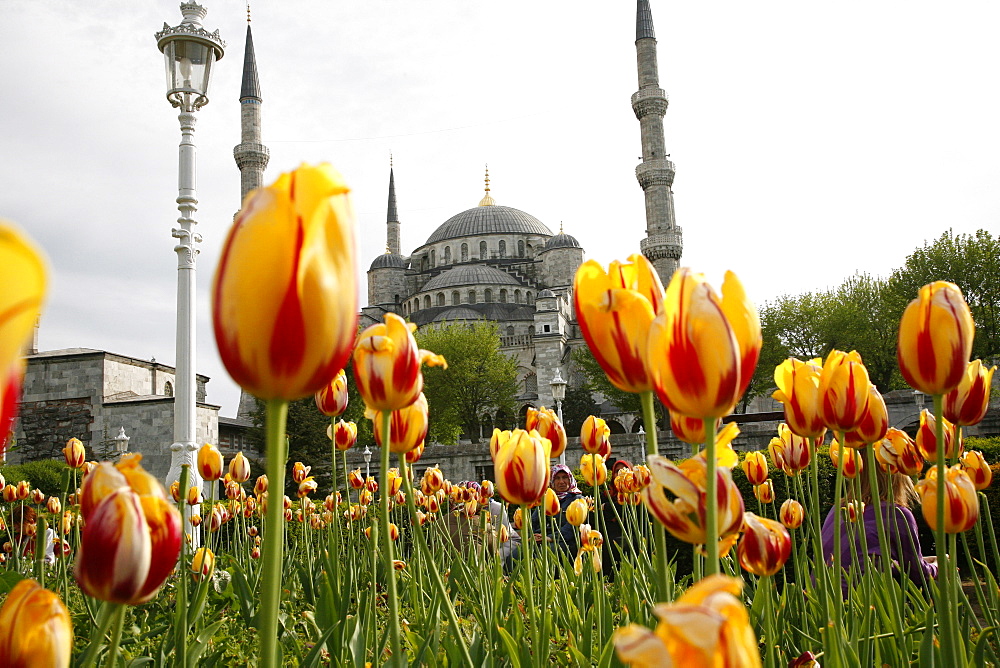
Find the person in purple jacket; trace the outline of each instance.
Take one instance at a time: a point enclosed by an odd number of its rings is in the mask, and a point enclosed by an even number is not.
[[[858,573],[863,573],[868,563],[873,563],[877,569],[882,570],[883,547],[879,541],[875,511],[881,507],[893,575],[904,574],[916,584],[923,585],[937,576],[936,557],[922,555],[916,522],[910,507],[918,498],[911,479],[903,473],[889,473],[875,466],[882,502],[873,504],[870,467],[865,467],[859,475],[861,500],[864,504],[864,511],[857,522],[848,523],[846,510],[841,513],[841,552],[843,568],[849,572],[854,564]],[[830,509],[821,531],[824,559],[830,564],[834,563],[834,509]],[[860,538],[864,530],[868,559],[861,558],[865,544]],[[850,484],[847,501],[855,501]]]

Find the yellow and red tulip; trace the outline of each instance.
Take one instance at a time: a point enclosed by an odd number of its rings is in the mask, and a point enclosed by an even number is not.
[[[353,217],[344,180],[327,164],[313,167],[304,165],[279,177],[273,185],[253,191],[247,198],[224,243],[213,286],[213,319],[216,342],[224,365],[237,384],[260,399],[292,400],[312,395],[326,385],[346,363],[355,339],[358,315]]]
[[[19,481],[16,486],[16,490],[17,500],[23,501],[28,499],[31,493],[31,487],[29,482],[25,481]]]
[[[58,515],[62,510],[61,506],[61,502],[59,497],[52,496],[48,498],[46,504],[46,508],[48,512],[54,515]]]
[[[447,368],[447,364],[443,357],[418,348],[412,333],[416,328],[415,324],[405,322],[402,318],[392,313],[386,313],[384,322],[370,326],[362,332],[355,348],[353,369],[357,387],[367,406],[376,412],[395,411],[409,406],[417,400],[423,389],[422,363]]]
[[[305,465],[301,462],[296,461],[293,465],[292,472],[292,478],[295,483],[300,483],[308,477],[311,467]]]
[[[657,394],[670,411],[697,418],[720,418],[730,413],[750,382],[758,359],[762,341],[759,319],[755,308],[746,297],[742,284],[733,272],[727,272],[723,285],[721,300],[701,274],[696,274],[687,269],[679,269],[667,287],[664,306],[650,326],[648,348],[648,365]]]
[[[360,468],[359,469],[355,469],[349,472],[348,477],[348,482],[351,488],[358,490],[362,489],[365,485],[365,480]]]
[[[792,432],[804,438],[813,438],[821,436],[825,432],[826,426],[820,414],[820,395],[819,388],[823,362],[818,358],[806,362],[793,358],[789,358],[775,368],[774,378],[777,389],[771,396],[784,405],[785,420]]]
[[[944,396],[943,414],[946,419],[959,426],[968,426],[978,424],[984,418],[989,405],[989,399],[992,379],[996,366],[986,369],[980,360],[974,360],[968,364],[958,385]]]
[[[605,420],[592,415],[589,415],[581,427],[580,444],[584,451],[588,453],[598,453],[609,444],[609,439],[611,431]]]
[[[223,458],[221,453],[215,445],[206,442],[198,451],[197,460],[197,465],[199,473],[205,481],[216,481],[223,477]]]
[[[793,476],[808,467],[812,454],[811,442],[813,438],[799,436],[792,431],[786,423],[780,423],[778,429],[778,436],[771,440],[768,447],[769,453],[775,466],[780,469],[787,475]]]
[[[964,469],[972,481],[976,490],[982,490],[988,488],[992,481],[993,473],[980,451],[971,450],[965,452],[961,458],[961,462]]]
[[[346,451],[355,445],[357,438],[357,426],[353,421],[347,422],[341,419],[334,426],[332,439],[337,450],[342,451]]]
[[[870,393],[870,382],[867,370],[862,362],[860,354],[855,351],[847,353],[834,349],[827,357],[822,369],[819,384],[819,414],[826,428],[840,432],[850,432],[856,429],[865,416]]]
[[[752,485],[757,486],[762,484],[768,479],[768,468],[766,460],[762,452],[758,451],[753,451],[747,453],[741,465],[742,470]]]
[[[607,272],[594,260],[587,261],[578,268],[574,280],[574,297],[575,309],[582,334],[595,358],[613,385],[626,392],[638,393],[652,390],[653,384],[646,365],[649,330],[654,319],[663,306],[664,292],[659,278],[651,263],[643,255],[635,254],[625,263],[612,261]]]
[[[542,507],[546,515],[552,517],[558,515],[561,509],[559,500],[555,490],[550,487],[545,491]]]
[[[863,502],[857,501],[848,501],[843,508],[844,512],[848,521],[853,523],[858,521],[859,516],[863,515],[866,506]]]
[[[403,454],[419,447],[425,440],[428,430],[428,403],[422,391],[413,403],[401,408],[393,410],[390,419],[390,427],[389,450],[394,453]],[[369,407],[365,413],[365,417],[372,420],[375,439],[377,444],[382,448],[383,436],[383,413]]]
[[[256,479],[254,487],[254,494],[259,497],[261,494],[266,492],[268,488],[268,479],[266,475],[261,475]]]
[[[425,470],[421,490],[426,494],[433,494],[443,487],[444,479],[441,469],[437,467],[432,467]]]
[[[36,667],[67,668],[70,664],[73,640],[73,630],[70,614],[58,595],[44,588],[35,580],[23,579],[9,593],[0,611],[0,665],[26,668]]]
[[[31,500],[33,504],[37,505],[41,505],[45,502],[46,498],[45,494],[41,490],[36,488],[31,493]]]
[[[235,483],[243,483],[250,479],[251,471],[249,461],[241,451],[236,454],[230,462],[229,469],[229,474]]]
[[[521,508],[517,508],[514,512],[512,519],[512,523],[515,529],[519,530],[523,529],[524,524],[523,519],[523,514]]]
[[[860,447],[880,441],[885,437],[888,427],[888,412],[883,398],[874,385],[870,385],[867,407],[861,420],[855,429],[845,434],[845,447]]]
[[[583,498],[577,498],[570,503],[566,510],[566,521],[573,526],[579,526],[586,521],[588,513],[588,504]]]
[[[422,457],[425,447],[425,441],[421,441],[421,443],[415,448],[404,453],[403,457],[406,462],[411,465],[417,463]]]
[[[877,460],[888,470],[893,473],[897,471],[909,476],[919,475],[922,471],[924,466],[924,460],[914,440],[901,430],[894,428],[888,428],[886,438],[875,445],[875,452]]]
[[[501,439],[494,461],[497,489],[507,502],[516,505],[536,505],[543,500],[549,482],[551,443],[536,432],[529,432],[517,429]]]
[[[831,444],[829,451],[831,460],[834,467],[843,469],[844,478],[853,479],[863,470],[863,459],[858,453],[858,449],[845,447],[843,450],[844,458],[842,467],[839,458],[839,451],[838,443],[835,439]]]
[[[314,395],[314,400],[319,411],[329,417],[335,417],[341,415],[346,410],[348,403],[348,394],[346,373],[342,368],[334,378]]]
[[[765,504],[774,503],[775,495],[772,481],[768,479],[762,483],[753,487],[753,492],[758,501]]]
[[[707,666],[757,668],[761,666],[760,650],[746,609],[738,597],[742,589],[741,579],[720,575],[711,575],[698,582],[671,604],[656,604],[653,609],[660,622],[654,632],[634,623],[620,629],[614,633],[614,643],[619,659],[632,668],[661,668],[665,666]]]
[[[84,445],[80,440],[74,437],[69,439],[62,451],[66,462],[67,466],[74,469],[81,469],[86,460],[86,454]]]
[[[580,468],[581,474],[585,481],[591,486],[602,485],[607,481],[608,471],[605,462],[605,458],[600,455],[594,454],[583,454],[581,457]]]
[[[297,496],[301,499],[316,491],[318,484],[313,477],[308,477],[299,483],[297,491]]]
[[[758,576],[772,576],[781,569],[791,554],[791,538],[786,528],[779,522],[747,512],[744,516],[744,533],[737,546],[737,557],[741,567],[745,570]]]
[[[970,310],[960,289],[951,282],[937,281],[920,288],[916,299],[910,302],[902,316],[899,327],[897,358],[903,377],[910,386],[928,395],[945,395],[959,385],[966,370],[970,358],[975,330]]]
[[[670,422],[671,430],[678,439],[684,442],[694,445],[700,445],[704,443],[706,438],[704,419],[693,417],[683,415],[674,411],[670,411]],[[718,429],[719,420],[718,419],[716,429]]]
[[[915,441],[918,450],[925,460],[929,462],[936,462],[937,458],[938,446],[936,434],[936,419],[930,411],[925,409],[921,412],[919,426]],[[943,418],[943,430],[945,457],[951,459],[962,453],[963,446],[961,439],[956,443],[954,424]]]
[[[195,553],[192,559],[191,565],[191,569],[193,579],[198,582],[211,577],[214,572],[215,564],[215,555],[211,550],[205,547],[200,547]]]
[[[794,499],[787,499],[781,506],[779,510],[779,517],[782,524],[789,529],[796,529],[800,527],[804,520],[804,509],[800,502]]]
[[[579,526],[580,538],[580,548],[574,562],[574,573],[578,576],[582,575],[583,567],[583,558],[585,554],[590,554],[592,566],[595,573],[600,573],[602,568],[601,553],[600,549],[604,542],[603,536],[600,532],[595,530],[588,524],[582,524]]]
[[[539,409],[529,407],[526,414],[526,422],[525,431],[535,430],[543,437],[548,439],[552,445],[551,458],[557,458],[565,451],[567,436],[564,428],[556,412],[543,406]]]

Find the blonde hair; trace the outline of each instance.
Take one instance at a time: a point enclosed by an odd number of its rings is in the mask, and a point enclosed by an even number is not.
[[[903,507],[909,507],[919,498],[910,477],[900,472],[892,473],[884,470],[879,466],[875,466],[875,472],[878,477],[877,481],[879,494],[882,501],[887,501]],[[871,480],[872,467],[864,466],[859,476],[861,501],[866,504],[870,504],[873,500]],[[854,501],[854,493],[853,486],[848,486],[848,498]]]

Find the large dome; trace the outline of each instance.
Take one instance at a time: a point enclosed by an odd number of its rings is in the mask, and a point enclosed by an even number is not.
[[[514,277],[503,271],[487,265],[476,264],[472,265],[461,265],[445,271],[432,278],[422,287],[420,291],[428,291],[467,285],[521,285]]]
[[[425,243],[430,244],[454,238],[495,234],[532,234],[552,236],[551,230],[534,216],[514,208],[496,205],[478,206],[459,213],[446,221],[436,229]]]

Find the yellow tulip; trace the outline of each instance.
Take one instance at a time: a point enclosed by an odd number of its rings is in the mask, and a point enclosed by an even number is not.
[[[584,422],[581,428],[580,444],[584,451],[588,453],[599,453],[609,441],[611,431],[605,420],[590,414]]]
[[[752,485],[756,486],[764,483],[768,476],[768,468],[766,460],[762,452],[758,451],[753,451],[747,453],[741,465],[742,470]]]
[[[86,454],[84,445],[80,440],[74,437],[68,440],[66,446],[62,449],[67,466],[74,469],[81,469],[86,460]]]
[[[791,536],[782,523],[747,512],[744,516],[744,533],[737,546],[737,559],[743,569],[757,576],[771,576],[778,572],[784,565],[791,553]]]
[[[886,438],[875,444],[875,451],[876,457],[882,468],[892,473],[899,472],[909,476],[917,476],[923,471],[924,461],[913,439],[904,432],[895,428],[888,428]]]
[[[632,668],[657,668],[673,666],[687,666],[759,668],[761,664],[760,650],[746,609],[738,597],[742,588],[742,580],[722,575],[712,575],[698,582],[672,603],[654,605],[654,612],[660,621],[654,632],[635,623],[619,629],[614,633],[614,643],[619,659]]]
[[[650,326],[663,304],[663,287],[653,266],[643,255],[635,254],[625,263],[613,260],[607,272],[594,260],[587,261],[578,268],[574,280],[574,304],[581,332],[595,358],[613,385],[624,391],[636,393],[652,390],[653,385],[646,366],[648,337]]]
[[[586,501],[581,498],[577,498],[570,503],[566,510],[566,521],[573,526],[579,526],[586,521],[588,514],[588,506]]]
[[[779,517],[783,525],[789,529],[796,529],[800,527],[804,520],[804,509],[800,502],[794,499],[787,499],[781,506],[779,512]]]
[[[399,454],[407,453],[419,447],[425,440],[428,430],[428,406],[425,395],[421,392],[415,401],[409,405],[392,411],[390,419],[389,451]],[[381,447],[383,442],[383,413],[369,407],[365,413],[365,417],[373,421],[373,430],[376,443]]]
[[[778,429],[778,437],[772,438],[767,449],[775,466],[780,469],[787,475],[793,476],[808,467],[812,454],[812,444],[813,438],[799,436],[792,431],[786,423],[780,423]]]
[[[518,429],[501,439],[494,461],[497,489],[507,502],[516,505],[536,505],[543,500],[549,481],[551,443],[536,432],[528,432]]]
[[[820,436],[825,432],[826,428],[819,411],[820,401],[819,387],[822,368],[821,360],[817,358],[804,363],[796,358],[789,358],[775,368],[774,379],[778,389],[772,394],[773,398],[784,405],[785,420],[792,432],[802,437],[811,438]]]
[[[558,515],[561,509],[560,506],[560,502],[555,490],[550,487],[545,491],[542,507],[546,515],[552,517]]]
[[[982,364],[981,360],[974,360],[968,364],[959,384],[944,396],[943,416],[954,424],[961,426],[968,426],[978,424],[984,418],[989,405],[989,400],[992,378],[997,366],[986,369]]]
[[[201,547],[195,553],[192,559],[191,566],[192,577],[197,582],[211,577],[214,572],[215,564],[215,556],[213,552],[205,547]]]
[[[555,411],[544,407],[537,409],[529,407],[526,414],[526,420],[525,431],[536,430],[543,437],[548,439],[552,445],[551,458],[558,458],[566,448],[567,436],[565,430]]]
[[[756,310],[747,299],[742,286],[735,274],[727,272],[720,299],[701,274],[696,274],[687,269],[679,269],[667,287],[664,309],[657,316],[650,327],[648,347],[648,364],[659,399],[672,411],[696,418],[719,418],[731,413],[752,377],[762,343],[759,320]]]
[[[969,476],[977,490],[982,490],[988,488],[992,481],[993,472],[980,451],[971,450],[964,453],[961,458],[961,462],[964,469]]]
[[[945,523],[944,532],[949,533],[961,533],[973,528],[979,516],[979,500],[975,485],[966,471],[959,465],[955,465],[945,470]],[[931,530],[937,530],[937,517],[938,479],[936,467],[930,467],[923,479],[916,484],[916,490],[921,500],[923,515]]]
[[[864,417],[870,394],[870,379],[859,354],[855,351],[847,353],[834,349],[827,357],[821,372],[819,388],[819,414],[827,428],[841,432],[850,432],[857,428]]]
[[[921,288],[916,299],[907,306],[900,321],[897,354],[900,369],[906,382],[915,389],[930,395],[946,394],[960,384],[970,358],[975,330],[970,310],[960,289],[954,284],[943,281],[936,281]]]
[[[937,461],[938,444],[936,434],[936,418],[925,408],[920,415],[919,425],[915,441],[918,450],[925,460],[932,463]],[[944,418],[943,423],[943,430],[945,457],[949,459],[954,458],[962,449],[961,439],[956,443],[954,425]]]
[[[418,348],[412,332],[416,330],[416,325],[405,322],[401,317],[388,312],[384,317],[384,322],[370,326],[361,333],[353,355],[353,370],[358,390],[368,407],[379,412],[399,410],[413,404],[422,393],[423,383],[421,363],[448,368],[444,357]]]
[[[580,468],[582,476],[587,483],[592,486],[604,484],[607,480],[608,472],[605,462],[605,458],[600,455],[592,454],[583,454],[581,457]]]
[[[45,589],[37,581],[26,579],[20,581],[9,593],[0,611],[0,665],[25,668],[38,667],[64,668],[70,665],[73,637],[72,623],[68,610],[57,594]]]
[[[346,373],[342,368],[334,378],[314,395],[314,400],[319,411],[329,417],[335,417],[340,415],[346,410],[348,403],[348,394]]]
[[[223,475],[223,458],[221,453],[215,445],[206,442],[198,451],[197,460],[197,464],[198,470],[203,479],[207,481],[218,481]]]
[[[753,491],[755,496],[760,503],[768,504],[774,502],[775,495],[772,481],[768,479],[762,483],[754,486]]]
[[[235,382],[259,399],[296,399],[314,394],[328,383],[346,363],[355,339],[358,315],[353,218],[346,183],[330,165],[305,166],[281,175],[273,185],[253,191],[247,198],[223,246],[213,285],[213,319],[216,342],[224,365]]]
[[[245,482],[250,479],[251,471],[249,461],[241,451],[230,461],[229,470],[229,474],[234,482],[239,483]]]
[[[335,426],[333,440],[337,450],[341,451],[345,451],[353,447],[357,440],[357,425],[353,422],[346,422],[340,419]]]

